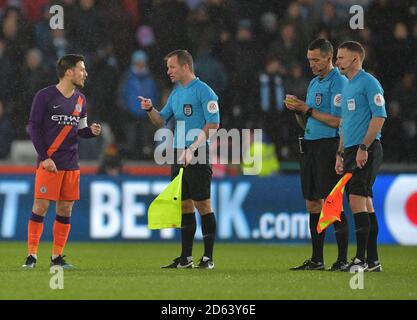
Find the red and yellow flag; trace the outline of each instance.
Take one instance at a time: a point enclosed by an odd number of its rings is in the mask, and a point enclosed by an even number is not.
[[[340,217],[342,209],[343,203],[343,195],[345,186],[352,177],[352,173],[346,173],[339,181],[325,200],[320,215],[319,221],[317,225],[317,232],[320,233],[337,220],[341,221]]]

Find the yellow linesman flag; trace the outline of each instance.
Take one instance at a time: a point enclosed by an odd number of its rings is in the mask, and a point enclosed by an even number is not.
[[[181,219],[182,215],[181,211],[182,193],[182,184],[183,168],[180,168],[179,174],[177,176],[154,200],[150,205],[148,211],[148,228],[153,230],[167,228],[181,228]]]
[[[320,233],[337,220],[341,221],[340,217],[343,204],[343,197],[345,186],[352,177],[352,173],[346,173],[339,181],[325,200],[320,215],[319,221],[317,225],[317,232]]]

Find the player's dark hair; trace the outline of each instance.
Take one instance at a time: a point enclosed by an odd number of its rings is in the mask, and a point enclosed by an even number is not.
[[[308,50],[312,51],[313,50],[319,49],[321,54],[325,56],[329,55],[333,57],[333,54],[334,50],[332,44],[327,40],[322,38],[318,38],[310,43],[308,47]]]
[[[365,50],[364,48],[359,42],[355,41],[345,41],[337,48],[340,49],[346,49],[352,52],[358,53],[359,54],[362,61],[365,59]]]
[[[194,72],[193,59],[192,55],[186,50],[176,50],[171,52],[166,55],[165,60],[166,61],[170,58],[174,56],[177,56],[178,62],[181,66],[188,64],[189,67],[191,72]]]
[[[59,59],[56,65],[56,70],[58,78],[61,79],[65,76],[66,71],[69,69],[75,68],[76,64],[81,61],[85,63],[85,59],[84,56],[76,54],[68,54],[66,55],[65,55]]]

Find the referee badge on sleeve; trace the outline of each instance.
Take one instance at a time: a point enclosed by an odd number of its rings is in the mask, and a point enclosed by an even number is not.
[[[184,103],[183,108],[184,115],[188,117],[192,115],[192,105],[190,104],[185,104]]]
[[[218,102],[213,100],[214,101],[209,101],[207,105],[207,109],[209,113],[214,114],[218,112],[219,110]]]
[[[319,93],[316,93],[315,98],[315,102],[316,106],[320,106],[322,102],[322,100],[323,94]]]
[[[374,101],[375,105],[380,106],[378,107],[383,107],[385,104],[385,100],[382,94],[381,93],[377,93],[374,97]]]
[[[336,94],[334,97],[333,103],[335,107],[339,107],[341,106],[342,96],[341,94]]]

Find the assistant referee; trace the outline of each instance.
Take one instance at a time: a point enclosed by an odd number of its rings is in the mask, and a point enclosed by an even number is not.
[[[301,180],[303,195],[306,200],[306,206],[310,214],[310,229],[312,244],[312,257],[299,266],[291,268],[291,270],[325,270],[323,254],[325,232],[318,233],[316,228],[318,223],[324,200],[336,184],[339,179],[334,170],[335,164],[335,156],[339,142],[338,126],[340,122],[341,108],[341,93],[348,80],[341,74],[338,69],[333,67],[333,45],[326,39],[316,39],[308,47],[307,56],[312,72],[316,77],[311,80],[307,92],[306,103],[293,95],[287,95],[285,100],[287,108],[296,112],[297,122],[305,131],[301,146]],[[342,270],[347,264],[348,232],[348,225],[343,211],[341,217],[341,222],[335,221],[334,226],[338,248],[338,257],[328,271]]]

